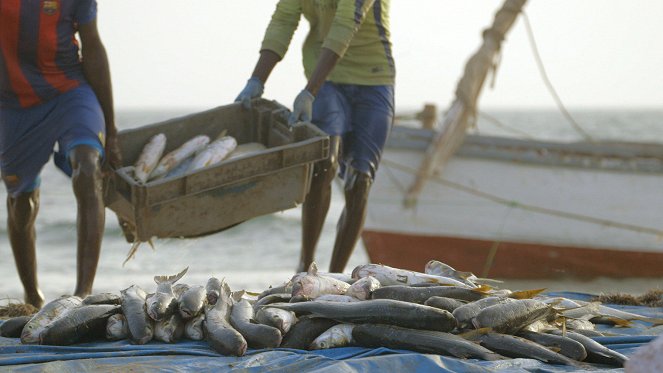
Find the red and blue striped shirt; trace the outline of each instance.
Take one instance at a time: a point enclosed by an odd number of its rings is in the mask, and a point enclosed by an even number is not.
[[[75,37],[79,25],[95,20],[97,9],[96,0],[0,0],[0,107],[25,108],[40,104],[80,85],[84,81],[78,42]]]

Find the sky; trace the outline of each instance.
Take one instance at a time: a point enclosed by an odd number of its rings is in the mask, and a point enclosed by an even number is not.
[[[256,63],[262,38],[277,0],[199,0],[184,2],[177,0],[144,1],[128,0],[99,0],[98,22],[101,36],[109,56],[116,109],[155,109],[208,108],[231,103],[244,86]],[[524,9],[532,26],[539,51],[549,77],[564,104],[570,108],[663,108],[663,33],[659,27],[663,14],[663,0],[529,0]],[[416,109],[429,102],[446,109],[451,102],[465,63],[481,44],[481,31],[491,23],[495,12],[502,4],[502,0],[391,0],[390,26],[397,70],[396,87],[396,110]],[[522,19],[519,19],[506,38],[494,88],[485,85],[479,105],[484,109],[555,108],[555,103],[540,77]],[[267,82],[263,97],[276,100],[289,107],[297,94],[306,85],[301,62],[301,47],[309,25],[302,19],[286,56],[277,66]]]

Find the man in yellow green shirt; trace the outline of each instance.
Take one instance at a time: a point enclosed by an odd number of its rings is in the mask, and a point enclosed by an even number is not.
[[[280,0],[265,33],[260,52],[260,56],[251,77],[236,99],[249,108],[251,99],[262,96],[265,83],[274,67],[285,55],[302,15],[310,23],[310,30],[303,47],[303,64],[308,83],[295,99],[289,122],[310,121],[328,134],[331,140],[331,157],[315,165],[311,189],[303,205],[302,249],[298,271],[305,271],[314,259],[315,250],[329,207],[331,196],[331,183],[338,172],[344,180],[346,203],[338,224],[330,268],[330,272],[343,272],[359,237],[364,221],[368,196],[394,116],[394,90],[395,68],[391,47],[389,27],[389,0]]]

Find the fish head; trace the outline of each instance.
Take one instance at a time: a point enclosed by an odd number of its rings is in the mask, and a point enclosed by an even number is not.
[[[171,315],[174,311],[176,309],[177,303],[173,296],[168,294],[161,293],[157,293],[148,299],[147,304],[147,312],[150,317],[151,318],[156,321],[161,321],[167,316]]]
[[[30,323],[26,324],[21,333],[21,334],[20,338],[23,343],[34,343],[39,341],[39,335],[37,331],[38,327],[39,326],[32,324],[34,323]]]
[[[207,295],[205,289],[201,286],[196,286],[198,287],[193,287],[183,294],[181,299],[179,303],[179,313],[183,318],[188,319],[197,316],[203,308],[205,303],[207,299]]]
[[[207,303],[210,305],[215,305],[219,298],[219,292],[217,291],[209,291],[207,294]]]
[[[319,286],[319,281],[317,281],[317,277],[313,276],[306,275],[301,277],[294,282],[292,288],[292,292],[291,294],[293,298],[300,297],[315,298],[314,294],[316,293]]]
[[[321,349],[327,349],[329,348],[329,344],[327,340],[323,340],[317,341],[319,340],[314,340],[311,344],[310,349],[316,349],[314,350]]]

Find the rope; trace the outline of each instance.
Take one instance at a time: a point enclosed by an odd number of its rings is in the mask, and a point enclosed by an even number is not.
[[[565,107],[549,79],[538,50],[529,19],[525,11],[521,11],[527,32],[528,38],[541,76],[546,86],[556,103],[559,109],[567,120],[568,120],[577,132],[586,140],[592,142],[596,141],[578,124]]]
[[[483,191],[444,179],[437,175],[431,175],[430,180],[453,189],[465,192],[487,200],[514,208],[518,208],[524,210],[558,217],[568,219],[631,231],[639,233],[654,235],[658,237],[663,237],[663,230],[624,223],[614,221],[581,214],[567,212],[523,203],[513,200],[506,199]],[[416,174],[417,170],[413,168],[386,159],[382,159],[381,163],[407,173]]]
[[[526,132],[509,126],[503,123],[496,118],[482,111],[479,111],[479,116],[493,123],[497,127],[509,132],[511,132],[519,135],[523,138],[531,140],[535,140],[533,136]]]

